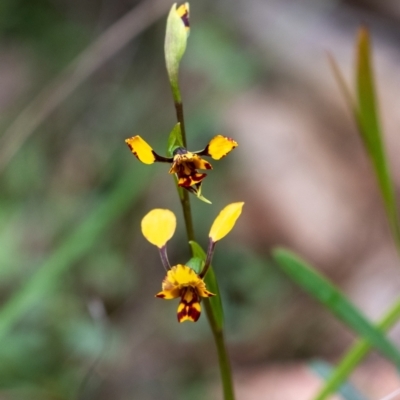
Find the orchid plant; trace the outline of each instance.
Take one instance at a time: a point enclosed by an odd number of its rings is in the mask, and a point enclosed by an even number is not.
[[[238,146],[236,141],[227,136],[217,135],[200,151],[188,151],[187,147],[183,108],[178,79],[179,64],[185,51],[190,28],[189,17],[189,4],[173,5],[168,16],[165,41],[165,53],[166,65],[177,117],[177,122],[168,139],[168,155],[164,157],[156,153],[148,143],[138,135],[128,138],[125,142],[139,161],[146,164],[152,164],[156,162],[163,162],[171,164],[169,173],[174,174],[185,221],[187,236],[192,253],[189,261],[171,266],[167,254],[167,243],[172,237],[176,228],[176,217],[172,211],[159,208],[149,211],[142,220],[141,227],[144,237],[159,250],[162,263],[166,271],[166,275],[162,282],[162,290],[155,296],[166,300],[180,298],[177,313],[178,322],[190,321],[195,322],[201,317],[201,301],[204,301],[204,306],[217,348],[224,396],[224,400],[234,400],[234,394],[229,357],[226,349],[223,331],[222,303],[219,297],[218,284],[211,265],[216,243],[228,234],[233,228],[242,211],[243,202],[237,202],[227,205],[214,220],[209,233],[209,245],[206,253],[195,241],[194,229],[191,211],[189,194],[193,194],[201,200],[210,203],[201,193],[202,185],[206,173],[198,171],[211,170],[213,165],[201,157],[210,157],[215,160],[220,160]]]

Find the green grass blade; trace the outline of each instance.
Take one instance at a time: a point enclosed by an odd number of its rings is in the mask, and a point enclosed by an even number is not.
[[[4,338],[11,330],[15,323],[27,312],[48,296],[50,291],[56,287],[62,280],[63,274],[88,252],[100,237],[115,220],[126,212],[148,183],[150,174],[145,167],[142,173],[136,173],[131,169],[120,180],[110,195],[97,205],[81,224],[77,227],[47,259],[40,268],[27,283],[22,286],[0,309],[0,339]]]
[[[223,325],[223,311],[221,298],[219,289],[217,281],[215,274],[211,265],[204,279],[208,290],[217,295],[216,296],[204,299],[205,303],[210,304],[210,308],[214,316],[215,321],[217,325],[218,330],[222,331]],[[193,241],[189,241],[194,257],[198,257],[204,261],[206,260],[206,254],[200,245]]]
[[[387,358],[400,368],[400,354],[398,350],[385,336],[381,331],[368,321],[358,309],[331,283],[314,269],[290,251],[278,248],[273,251],[273,257],[288,276],[312,296],[326,307],[329,311],[335,315],[350,328],[366,339]]]
[[[360,340],[348,351],[327,381],[326,381],[325,385],[317,395],[314,400],[325,400],[330,395],[336,391],[368,353],[371,349],[371,346],[368,340],[364,339]],[[377,328],[384,332],[388,331],[400,318],[400,299],[395,304],[378,324]]]
[[[370,37],[367,28],[361,28],[358,33],[357,48],[356,82],[357,102],[356,118],[361,135],[373,164],[378,181],[380,190],[383,198],[386,211],[395,241],[398,248],[400,251],[400,228],[394,188],[392,182],[388,163],[383,144],[383,136],[379,120],[379,116],[375,91],[374,86],[374,76],[372,68]]]
[[[341,382],[341,384],[337,391],[343,398],[345,400],[368,400],[362,393],[349,382]],[[310,369],[322,378],[325,379],[329,379],[334,372],[334,368],[328,363],[320,360],[313,360],[309,365]]]

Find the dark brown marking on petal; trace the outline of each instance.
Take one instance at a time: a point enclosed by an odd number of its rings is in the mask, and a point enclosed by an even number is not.
[[[187,176],[181,176],[179,179],[179,186],[187,188],[186,187],[191,187],[192,182],[191,178]],[[179,177],[179,174],[178,175]]]
[[[208,174],[202,173],[194,173],[196,174],[192,174],[191,177],[192,181],[197,184],[201,182],[207,175]]]
[[[125,141],[130,150],[134,155],[134,156],[140,160],[138,156],[136,151],[134,150],[133,146],[129,143],[127,142],[129,141]]]
[[[183,308],[183,310],[177,313],[177,318],[179,322],[182,322],[183,318],[187,316],[187,312],[186,308],[187,307]]]
[[[189,318],[191,318],[195,323],[198,320],[201,314],[197,309],[192,306],[189,306],[188,314]]]
[[[126,141],[127,146],[129,147],[132,152],[133,152],[133,146],[129,143]]]
[[[188,288],[183,289],[181,293],[181,300],[179,308],[183,308],[177,313],[177,317],[179,322],[184,322],[184,320],[189,320],[195,323],[199,318],[201,313],[198,309],[200,306],[199,301],[199,297],[195,289],[191,287],[186,287]],[[186,297],[192,298],[189,302]],[[186,296],[187,294],[191,294],[191,296]]]
[[[155,297],[164,299],[165,297],[166,296],[162,293],[160,294],[155,295]]]
[[[192,172],[191,175],[186,175],[182,173],[177,173],[179,179],[178,184],[178,185],[185,188],[188,188],[192,186],[197,185],[208,175],[204,173],[202,173],[202,174],[194,172]]]

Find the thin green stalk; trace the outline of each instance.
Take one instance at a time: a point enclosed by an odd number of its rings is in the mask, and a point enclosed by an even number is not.
[[[315,400],[325,400],[330,394],[334,393],[362,360],[368,353],[371,349],[370,343],[366,340],[359,340],[348,352],[344,357],[331,376],[326,382],[324,386],[314,399]],[[389,329],[397,322],[400,317],[400,298],[377,325],[381,330],[386,332]]]
[[[181,130],[182,139],[184,147],[187,148],[186,132],[185,127],[183,111],[183,105],[181,101],[177,101],[173,104],[175,105],[177,119],[180,124]]]
[[[232,376],[229,357],[227,351],[224,338],[223,329],[219,328],[208,299],[204,299],[204,305],[206,313],[213,335],[217,349],[224,396],[224,400],[235,400],[234,396]],[[195,241],[195,236],[189,194],[185,189],[179,193],[179,195],[183,211],[188,241]],[[175,104],[177,119],[181,126],[182,138],[184,146],[186,147],[186,136],[183,111],[183,107],[181,102],[175,102]],[[194,256],[193,251],[192,254]]]
[[[193,222],[191,211],[191,206],[190,201],[189,194],[185,189],[183,192],[183,196],[181,199],[181,203],[183,211],[184,216],[187,235],[188,241],[195,241],[195,236]]]
[[[223,330],[219,329],[213,313],[211,307],[209,299],[205,298],[204,301],[204,305],[209,323],[214,337],[215,342],[217,346],[218,356],[220,369],[223,388],[224,398],[226,400],[234,400],[235,396],[234,395],[233,386],[232,375],[229,357],[226,349]]]
[[[189,241],[195,241],[194,227],[193,224],[189,194],[186,190],[180,190],[179,195],[181,203],[184,216],[187,235]],[[182,139],[183,144],[186,149],[187,145],[186,134],[183,110],[183,106],[182,102],[175,101],[174,103],[176,111],[177,120],[180,124],[181,133]]]

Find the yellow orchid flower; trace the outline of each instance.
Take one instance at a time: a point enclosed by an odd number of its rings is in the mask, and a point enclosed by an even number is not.
[[[177,317],[179,322],[189,321],[196,322],[199,318],[201,314],[200,298],[210,297],[215,295],[207,290],[203,279],[199,277],[194,270],[187,266],[180,264],[172,267],[168,272],[162,283],[162,291],[155,295],[156,297],[164,299],[173,299],[179,297],[181,298],[177,312]]]
[[[155,162],[163,162],[170,163],[171,167],[169,171],[170,174],[176,174],[178,181],[178,185],[191,192],[201,199],[201,185],[203,180],[208,174],[198,172],[198,170],[211,170],[212,166],[209,162],[201,158],[201,156],[208,156],[215,160],[219,160],[225,156],[238,146],[237,142],[231,138],[220,135],[215,136],[207,145],[203,150],[191,152],[183,147],[177,147],[173,152],[173,157],[164,157],[157,154],[146,141],[138,135],[125,140],[132,153],[144,164],[152,164]]]
[[[209,234],[209,243],[206,260],[200,273],[198,274],[191,268],[187,265],[179,264],[171,267],[168,258],[166,244],[172,236],[175,230],[176,224],[176,219],[172,211],[165,209],[155,209],[151,211],[142,219],[141,226],[142,232],[146,239],[152,244],[158,247],[160,254],[163,266],[167,270],[167,274],[162,283],[162,291],[155,295],[156,297],[168,300],[180,297],[181,300],[178,307],[177,316],[179,322],[189,321],[196,322],[199,318],[201,314],[201,307],[200,302],[202,298],[210,297],[215,295],[207,290],[204,280],[212,259],[216,243],[231,231],[241,213],[244,202],[239,202],[230,204],[223,209],[214,221]]]

